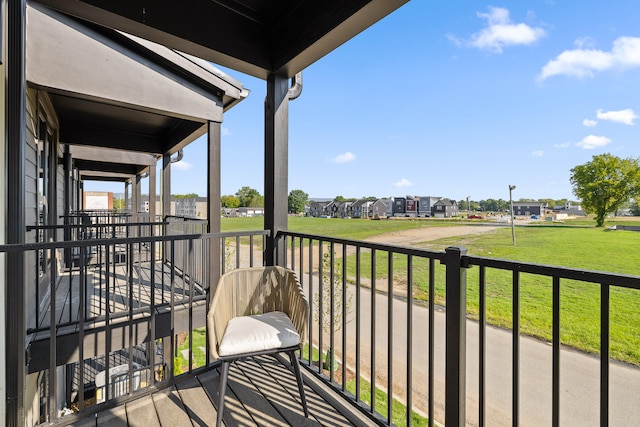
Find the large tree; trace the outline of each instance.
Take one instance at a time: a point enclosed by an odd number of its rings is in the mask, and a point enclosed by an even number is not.
[[[240,206],[240,202],[235,196],[231,195],[225,195],[221,197],[221,206],[227,208],[236,208]]]
[[[573,187],[573,192],[582,202],[582,206],[586,212],[595,214],[596,227],[602,227],[606,216],[616,211],[620,206],[631,198],[640,194],[640,164],[638,159],[629,158],[623,159],[607,153],[593,156],[592,161],[577,166],[571,169],[570,181]]]
[[[297,213],[304,212],[304,209],[309,197],[308,194],[301,190],[297,189],[295,190],[291,190],[288,196],[288,211],[292,213]]]
[[[264,199],[257,190],[254,189],[247,186],[244,186],[235,193],[235,195],[240,203],[239,207],[264,207]]]

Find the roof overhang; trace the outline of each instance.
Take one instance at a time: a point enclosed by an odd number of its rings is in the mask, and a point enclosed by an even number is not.
[[[30,86],[47,92],[55,110],[60,126],[60,142],[113,148],[157,154],[174,153],[206,132],[208,121],[222,122],[223,112],[247,96],[248,92],[241,84],[203,61],[150,42],[112,30],[88,24],[30,1],[27,8],[26,80]]]
[[[409,0],[351,0],[329,1],[305,0],[185,0],[178,2],[158,2],[95,0],[39,0],[44,4],[69,14],[110,28],[114,28],[172,48],[263,79],[272,73],[291,77],[404,4]]]
[[[154,155],[149,154],[103,148],[75,145],[70,147],[70,152],[74,163],[74,167],[78,169],[84,179],[116,181],[127,181],[133,176],[142,174],[149,171],[150,167],[156,167],[157,159]],[[105,179],[99,179],[100,175]]]

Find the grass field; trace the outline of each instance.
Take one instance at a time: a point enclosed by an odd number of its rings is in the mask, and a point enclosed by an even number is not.
[[[471,255],[542,264],[635,275],[640,275],[640,233],[636,232],[595,228],[593,221],[579,220],[562,224],[546,224],[516,228],[517,246],[513,247],[509,226],[490,233],[454,237],[418,244],[421,248],[440,251],[449,246],[465,246]],[[576,281],[562,281],[561,286],[561,339],[564,344],[593,353],[598,353],[600,332],[600,291],[598,286]],[[457,226],[461,221],[423,220],[372,221],[290,217],[289,229],[293,231],[359,240],[395,231],[428,227]],[[616,359],[640,366],[640,291],[613,288],[611,294],[611,355]],[[523,333],[546,339],[551,339],[552,284],[550,279],[521,273],[521,327]],[[511,273],[495,270],[487,270],[487,315],[489,323],[509,328],[512,323],[512,296]],[[416,259],[414,266],[415,299],[427,299],[428,264]],[[478,268],[468,270],[468,312],[473,318],[478,312]],[[224,219],[223,231],[262,228],[262,218]],[[444,269],[439,265],[436,269],[436,303],[446,305],[444,285]],[[406,263],[400,255],[394,257],[394,275],[399,281],[406,276]],[[378,279],[386,279],[386,254],[379,253],[376,260],[376,274]],[[625,218],[624,220],[609,220],[606,225],[623,224],[639,225],[639,221]],[[346,259],[348,276],[355,275],[354,259],[350,257]],[[362,253],[362,271],[368,271],[370,263],[367,253]]]

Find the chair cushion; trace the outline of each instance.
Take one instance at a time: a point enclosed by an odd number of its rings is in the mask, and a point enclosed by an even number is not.
[[[300,343],[300,336],[288,316],[282,312],[277,311],[257,315],[234,317],[228,323],[218,349],[218,353],[222,357],[272,350],[294,346]]]

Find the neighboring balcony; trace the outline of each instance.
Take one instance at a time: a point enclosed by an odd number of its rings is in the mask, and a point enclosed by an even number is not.
[[[284,232],[278,235],[278,263],[295,270],[310,302],[308,342],[300,353],[312,418],[304,420],[293,376],[280,364],[266,358],[242,361],[232,367],[225,417],[226,425],[432,425],[436,422],[452,425],[627,425],[640,418],[640,372],[636,367],[611,360],[611,325],[617,314],[610,311],[610,299],[639,292],[640,278],[470,256],[458,247],[438,252],[320,236]],[[265,231],[206,234],[204,221],[171,218],[157,223],[89,223],[72,226],[73,240],[0,247],[0,251],[23,251],[33,284],[28,284],[34,302],[26,336],[28,384],[37,384],[33,399],[25,402],[26,419],[39,423],[91,425],[157,419],[159,423],[210,425],[215,419],[217,387],[217,364],[207,356],[206,315],[213,267],[221,273],[233,268],[262,265],[265,240],[271,237]],[[588,283],[597,290],[600,324],[599,355],[589,355],[561,346],[562,304],[581,304],[571,299],[575,283]],[[523,324],[531,313],[527,294],[532,285],[548,290],[551,339],[547,343],[523,335]],[[512,290],[512,322],[506,330],[487,325],[487,308],[498,277]],[[63,232],[41,227],[32,230],[40,241]],[[478,300],[477,320],[467,319],[467,301]]]

